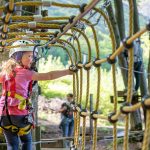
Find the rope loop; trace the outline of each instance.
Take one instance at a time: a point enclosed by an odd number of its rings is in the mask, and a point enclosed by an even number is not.
[[[84,69],[86,70],[90,70],[92,65],[92,63],[90,62],[86,62],[84,65]]]
[[[55,31],[54,36],[54,37],[58,37],[57,36],[59,33],[59,31]]]
[[[150,103],[147,102],[150,101],[150,96],[148,95],[142,98],[142,102],[140,103],[142,103],[142,107],[146,110],[146,109],[150,109]]]
[[[129,45],[127,42],[130,37],[126,37],[128,38],[124,38],[122,42],[122,43],[124,47],[124,48],[129,49],[133,47],[133,43],[132,41]]]
[[[76,16],[72,15],[71,17],[70,15],[69,22],[70,24],[74,22],[73,21]]]
[[[129,106],[131,106],[131,103],[126,102],[124,103],[123,104],[120,108],[120,110],[122,114],[126,114],[126,115],[130,113],[131,112],[126,111],[124,108],[124,107]]]
[[[7,39],[8,38],[8,34],[1,34],[0,37],[3,39]]]
[[[79,112],[80,113],[82,109],[80,104],[76,104],[78,105],[75,105],[75,110]]]
[[[146,28],[149,32],[150,30],[150,20],[149,20],[146,26]]]
[[[80,113],[79,113],[81,117],[85,117],[88,116],[87,110],[86,109],[82,109]]]
[[[90,115],[91,117],[91,119],[95,120],[99,118],[94,117],[95,113],[97,116],[98,112],[96,110],[94,111],[92,111]]]
[[[73,72],[78,72],[78,68],[74,65],[73,64],[69,66],[69,70]]]
[[[116,58],[112,59],[110,58],[112,54],[110,54],[107,58],[107,62],[110,64],[114,64],[118,61],[117,60]]]
[[[64,26],[65,28],[66,24],[64,24],[60,26],[60,31],[63,32],[64,30]]]
[[[85,9],[85,8],[87,5],[88,4],[85,3],[81,4],[81,5],[79,9],[81,13],[83,13]]]
[[[97,63],[97,61],[101,60],[98,58],[96,58],[93,62],[93,66],[96,67],[100,67],[101,65],[101,63]]]
[[[11,23],[12,23],[12,18],[9,18],[9,20],[6,19],[6,16],[3,16],[2,20],[4,24],[5,23],[7,25]]]
[[[0,44],[3,48],[4,47],[8,45],[7,44],[5,41],[1,41]]]
[[[76,65],[77,68],[79,69],[83,68],[83,63],[80,61],[78,61]]]
[[[5,4],[5,8],[4,12],[6,13],[10,13],[10,14],[15,12],[16,10],[16,6],[17,5],[13,4],[13,9],[11,10],[9,6],[9,3],[7,3]]]
[[[10,30],[9,28],[5,28],[5,29],[4,31],[4,26],[2,26],[1,31],[3,34],[7,34]]]
[[[109,114],[108,119],[111,124],[112,122],[112,124],[117,122],[119,120],[117,119],[113,120],[112,117],[117,114],[114,112],[113,112]]]

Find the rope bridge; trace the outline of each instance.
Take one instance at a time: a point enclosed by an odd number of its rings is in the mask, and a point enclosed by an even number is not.
[[[77,149],[79,148],[79,135],[81,131],[82,133],[82,150],[85,150],[86,119],[89,117],[92,118],[94,124],[93,135],[93,142],[92,149],[96,150],[97,144],[97,127],[98,119],[103,119],[107,120],[113,124],[113,149],[117,150],[117,125],[118,119],[122,114],[125,115],[125,127],[124,144],[123,149],[128,150],[129,134],[129,123],[130,113],[135,111],[141,107],[145,108],[147,114],[142,150],[149,150],[150,124],[150,97],[146,97],[143,101],[138,103],[134,105],[131,105],[133,81],[133,41],[142,35],[146,32],[150,31],[150,23],[147,24],[146,27],[137,32],[138,33],[133,34],[133,1],[129,0],[129,37],[123,41],[116,50],[116,41],[113,28],[110,20],[106,13],[101,9],[97,7],[101,0],[92,0],[90,3],[81,5],[57,3],[44,0],[42,2],[34,1],[14,2],[14,0],[10,0],[5,6],[0,6],[0,11],[5,11],[5,16],[0,18],[1,24],[1,42],[0,51],[4,52],[12,48],[11,42],[21,39],[39,40],[44,42],[47,41],[46,46],[51,47],[60,47],[66,51],[71,61],[70,70],[74,71],[73,78],[73,93],[75,97],[74,106],[74,116],[75,120],[74,135],[74,148]],[[101,64],[106,63],[111,64],[112,70],[113,83],[114,107],[113,112],[107,116],[103,116],[99,114],[100,103],[100,99],[101,75]],[[117,92],[116,69],[116,57],[123,52],[124,48],[128,49],[129,60],[128,73],[128,87],[126,103],[118,109],[117,102]],[[97,14],[103,17],[106,23],[109,30],[112,47],[112,53],[106,58],[100,59],[100,53],[99,42],[97,36],[97,30],[94,24],[85,17],[93,10]],[[39,15],[25,16],[20,16],[14,15],[17,6],[25,6],[29,7],[33,6],[38,7],[42,6],[47,7],[52,7],[54,6],[59,8],[62,7],[66,9],[68,8],[75,9],[80,13],[76,16],[54,17],[45,16],[44,18],[40,13]],[[96,97],[96,101],[94,111],[90,112],[88,109],[90,86],[90,73],[93,66],[97,69],[95,73],[97,80],[95,87]],[[92,34],[93,34],[95,50],[96,54],[96,58],[93,62],[91,54],[93,50],[91,44],[88,37],[84,31],[82,24],[84,24],[91,29]],[[87,62],[83,65],[82,50],[82,46],[80,42],[80,37],[83,38],[87,46],[87,52],[88,58]],[[83,101],[83,72],[86,72],[86,76],[84,78],[86,81],[86,92],[85,90],[86,99],[83,105]],[[76,46],[71,43],[72,39],[77,43]],[[42,29],[52,29],[47,31],[42,33]],[[82,132],[80,129],[80,125],[82,122]],[[45,44],[41,44],[40,47],[45,47]],[[72,52],[69,51],[71,47]]]

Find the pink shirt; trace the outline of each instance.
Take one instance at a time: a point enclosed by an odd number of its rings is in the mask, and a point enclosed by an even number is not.
[[[16,93],[24,97],[25,98],[27,98],[28,90],[29,83],[32,79],[32,76],[34,73],[35,72],[27,69],[21,68],[23,69],[19,69],[16,73],[15,79],[16,89]],[[20,110],[18,109],[18,105],[20,101],[14,98],[10,97],[9,96],[7,100],[9,113],[11,115],[25,115],[29,112],[26,110]],[[0,115],[2,115],[2,111],[3,107],[5,103],[5,96],[2,96],[0,100]],[[6,90],[11,91],[9,90],[9,86],[8,84],[8,89]],[[4,112],[3,112],[4,115],[6,113]]]

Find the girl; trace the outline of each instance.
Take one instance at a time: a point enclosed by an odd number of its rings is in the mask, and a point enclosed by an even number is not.
[[[10,49],[9,57],[10,59],[4,64],[2,68],[2,72],[0,74],[0,84],[1,82],[3,87],[2,88],[3,90],[2,95],[0,101],[0,114],[1,118],[0,121],[0,125],[3,130],[4,135],[6,139],[7,145],[7,149],[10,150],[18,150],[19,148],[19,136],[22,143],[22,149],[25,150],[32,150],[32,139],[30,130],[33,123],[32,114],[32,109],[30,105],[28,100],[31,87],[31,81],[50,80],[51,80],[64,76],[73,74],[72,73],[72,72],[68,70],[63,70],[53,71],[45,73],[38,73],[31,70],[30,69],[33,59],[33,46],[29,46],[27,45],[32,45],[34,44],[30,41],[26,40],[20,40],[18,41],[17,41],[12,44],[13,48]]]

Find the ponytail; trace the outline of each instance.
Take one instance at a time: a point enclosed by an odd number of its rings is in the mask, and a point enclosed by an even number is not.
[[[9,60],[2,65],[2,74],[7,76],[11,74],[18,64],[15,59],[10,58]]]

